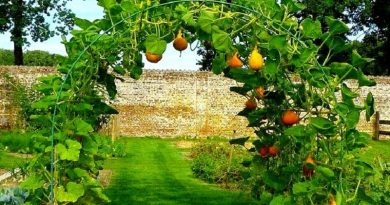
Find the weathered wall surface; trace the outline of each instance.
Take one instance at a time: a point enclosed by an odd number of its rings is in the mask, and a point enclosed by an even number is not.
[[[244,108],[245,98],[229,91],[229,87],[237,84],[232,80],[206,72],[166,71],[145,70],[140,80],[137,81],[126,77],[124,82],[118,82],[118,98],[113,102],[115,107],[120,111],[106,130],[118,136],[122,135],[131,136],[225,136],[230,137],[248,135],[253,135],[253,130],[246,127],[247,123],[246,119],[235,115]],[[362,88],[360,92],[362,97],[358,100],[363,101],[368,92],[373,92],[376,103],[376,110],[380,112],[382,119],[390,119],[390,78],[384,77],[374,77],[378,84],[376,87]],[[37,76],[45,75],[54,72],[49,68],[30,68],[0,67],[0,73],[9,73],[15,76],[29,87]],[[3,116],[9,116],[10,112],[7,108],[6,96],[10,95],[9,90],[0,79],[0,124],[8,119]],[[363,118],[358,127],[372,133],[372,122],[365,122]],[[356,86],[354,82],[350,82],[351,86]]]
[[[234,81],[205,72],[149,71],[147,69],[141,79],[137,81],[127,78],[125,82],[118,84],[118,99],[115,104],[121,114],[117,118],[117,125],[116,129],[119,135],[146,135],[169,136],[229,136],[249,134],[253,133],[252,129],[245,128],[247,123],[245,118],[235,115],[244,108],[245,98],[229,91],[230,86],[237,85]]]
[[[12,96],[14,95],[14,89],[15,83],[20,83],[26,86],[27,90],[31,90],[32,85],[36,83],[38,77],[43,76],[54,73],[53,67],[30,67],[4,66],[0,66],[0,128],[12,128],[16,126],[21,122],[19,118],[18,113],[19,108],[14,104]],[[9,81],[6,76],[10,76],[17,81],[15,82]]]

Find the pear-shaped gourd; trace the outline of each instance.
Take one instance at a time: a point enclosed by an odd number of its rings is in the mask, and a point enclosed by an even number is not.
[[[259,52],[257,48],[257,46],[255,46],[249,57],[249,63],[248,61],[249,67],[250,69],[255,70],[260,70],[264,65],[264,61],[263,57]]]
[[[227,61],[229,62],[227,62],[229,67],[232,68],[241,68],[243,65],[243,63],[238,56],[238,52],[235,52],[232,57]]]
[[[162,59],[162,55],[159,55],[148,52],[146,52],[145,55],[147,60],[152,63],[156,63],[160,61]]]
[[[173,43],[173,47],[177,50],[179,51],[183,51],[183,50],[187,49],[188,45],[188,43],[186,39],[184,38],[181,30],[180,29]]]

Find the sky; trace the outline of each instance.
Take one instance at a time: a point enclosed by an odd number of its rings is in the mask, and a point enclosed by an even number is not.
[[[144,59],[146,69],[173,70],[198,70],[199,66],[195,64],[200,57],[196,53],[196,51],[191,51],[189,47],[181,54],[173,48],[172,44],[169,44],[165,52],[161,61],[156,64],[151,63],[147,62],[145,58]],[[97,0],[75,0],[68,2],[67,7],[71,9],[76,15],[79,18],[91,20],[99,19],[103,17],[103,9],[97,5]],[[43,42],[33,42],[29,37],[29,42],[32,44],[28,47],[24,47],[24,51],[31,50],[42,50],[57,54],[66,55],[65,46],[60,42],[62,41],[60,36],[55,36]],[[10,39],[10,34],[8,32],[4,34],[0,34],[0,48],[5,49],[13,49],[13,44]],[[66,36],[69,40],[70,35]]]

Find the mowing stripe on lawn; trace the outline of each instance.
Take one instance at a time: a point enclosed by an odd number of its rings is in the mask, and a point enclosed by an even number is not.
[[[104,167],[113,171],[113,174],[110,186],[107,188],[106,193],[112,201],[112,204],[119,204],[166,205],[176,205],[198,204],[205,205],[244,204],[256,204],[255,200],[251,199],[248,193],[233,192],[222,189],[214,185],[205,183],[195,178],[192,174],[189,163],[180,152],[180,150],[176,148],[168,141],[160,139],[140,138],[128,138],[123,141],[126,145],[126,150],[128,154],[125,158],[113,159],[107,160]]]

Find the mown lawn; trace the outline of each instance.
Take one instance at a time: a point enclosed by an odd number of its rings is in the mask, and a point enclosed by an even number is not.
[[[368,147],[363,148],[359,153],[359,154],[361,158],[362,159],[368,162],[372,162],[376,160],[379,157],[382,161],[383,162],[389,162],[390,164],[390,140],[384,140],[378,141],[370,140],[369,143]]]
[[[7,170],[19,167],[28,161],[27,160],[27,159],[19,157],[14,156],[1,150],[0,151],[0,169],[7,169]]]
[[[255,200],[251,199],[249,193],[231,192],[210,184],[205,183],[195,178],[192,174],[189,161],[188,162],[178,148],[174,147],[171,141],[159,139],[143,138],[129,138],[124,140],[128,154],[125,158],[113,159],[106,161],[105,168],[113,171],[112,181],[106,192],[112,201],[112,204],[138,204],[147,205],[151,204],[166,205],[178,205],[197,204],[201,205],[248,204],[256,204]]]

